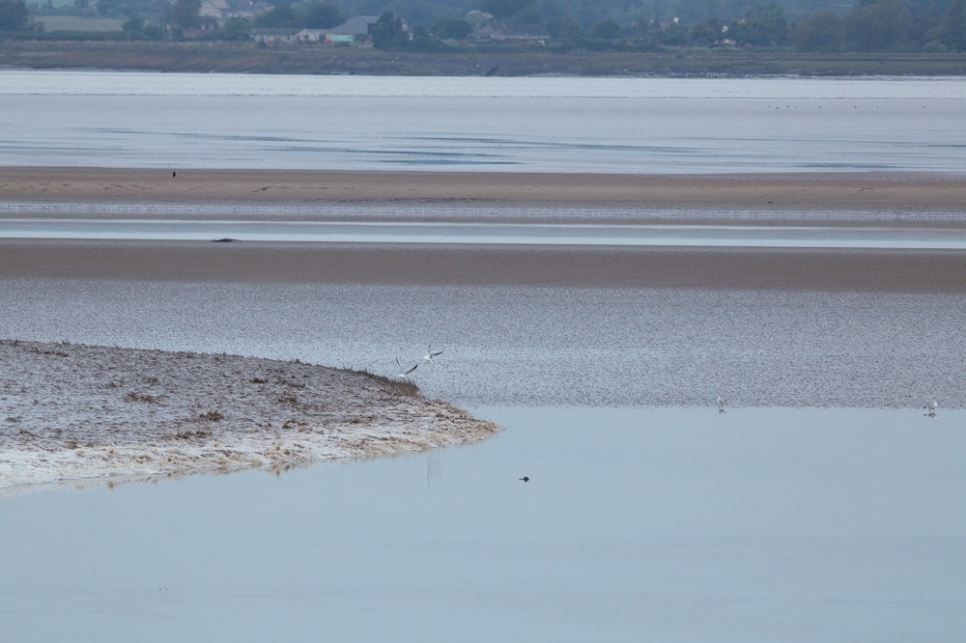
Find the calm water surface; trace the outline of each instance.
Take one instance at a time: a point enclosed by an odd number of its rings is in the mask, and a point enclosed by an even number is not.
[[[962,410],[932,423],[916,411],[883,411],[735,409],[721,416],[713,409],[478,408],[475,413],[502,422],[507,432],[480,445],[394,459],[328,465],[281,475],[251,473],[86,491],[63,490],[5,498],[0,505],[0,629],[3,640],[78,640],[117,641],[330,639],[334,640],[687,641],[961,641],[966,601],[966,523],[960,510],[966,477]]]
[[[331,464],[282,474],[246,473],[77,491],[70,488],[0,497],[0,641],[342,640],[593,641],[961,641],[966,624],[966,530],[962,490],[966,488],[966,303],[961,295],[475,287],[469,288],[0,279],[0,337],[257,355],[393,373],[395,357],[418,359],[429,342],[446,350],[436,366],[418,371],[421,389],[500,423],[506,431],[483,444],[385,460]],[[750,172],[878,169],[962,173],[966,163],[966,83],[961,79],[854,80],[411,79],[2,71],[0,77],[0,165],[638,172]],[[936,422],[919,409],[930,398],[943,401]],[[727,398],[727,413],[717,413],[717,395]]]
[[[258,222],[230,221],[77,219],[11,219],[0,219],[0,238],[148,240],[209,240],[226,238],[242,241],[405,244],[490,244],[544,246],[648,246],[925,249],[966,249],[966,230],[953,228],[802,226],[611,224],[563,224],[394,222],[306,222],[284,221]]]
[[[966,167],[966,80],[958,78],[878,79],[757,79],[401,78],[162,74],[103,72],[29,72],[0,69],[0,165],[198,168],[276,168],[385,170],[403,169],[633,173],[689,173],[890,170],[962,173]]]
[[[429,343],[446,351],[437,364],[416,371],[414,379],[425,393],[462,405],[713,406],[719,394],[735,406],[813,406],[917,408],[936,398],[949,408],[966,408],[966,333],[966,299],[962,295],[854,293],[721,291],[619,288],[403,286],[324,284],[50,280],[0,280],[0,337],[249,355],[361,369],[393,377],[399,371],[394,359],[420,361]]]
[[[420,369],[419,386],[501,424],[506,431],[483,444],[385,460],[324,465],[283,474],[247,473],[78,491],[66,488],[0,498],[0,640],[270,640],[318,637],[342,640],[601,641],[750,641],[959,640],[966,611],[966,522],[960,509],[966,484],[966,420],[963,379],[962,296],[746,293],[617,289],[402,287],[51,280],[0,280],[0,336],[250,354],[393,372],[395,356],[419,358],[428,340],[445,349],[435,369]],[[944,400],[935,422],[917,408],[928,395]],[[891,410],[792,408],[818,405],[897,407]],[[721,392],[730,402],[720,415],[713,400]]]

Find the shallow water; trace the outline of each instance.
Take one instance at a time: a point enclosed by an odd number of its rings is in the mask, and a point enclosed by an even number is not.
[[[394,358],[419,359],[429,342],[445,350],[438,363],[418,370],[419,387],[504,425],[504,433],[480,445],[383,460],[328,465],[281,474],[246,473],[77,491],[69,488],[0,498],[0,640],[362,640],[960,641],[966,612],[966,526],[963,511],[966,381],[966,299],[960,295],[502,287],[449,287],[0,279],[0,337],[256,355],[395,373]],[[646,79],[408,79],[0,72],[0,165],[425,169],[695,173],[890,169],[961,173],[966,165],[966,84],[961,79],[677,81]],[[919,408],[932,398],[942,400],[936,421]]]
[[[966,82],[959,78],[871,79],[723,79],[453,78],[375,78],[91,72],[23,72],[0,69],[0,165],[195,168],[524,171],[677,174],[762,172],[913,171],[961,173],[966,166]]]
[[[50,280],[0,280],[0,337],[249,355],[360,369],[395,377],[396,361],[418,363],[430,343],[446,352],[434,364],[421,367],[413,377],[425,394],[461,405],[713,406],[719,394],[734,406],[823,406],[917,408],[936,398],[949,408],[966,408],[966,334],[962,333],[966,302],[963,295],[484,286],[399,286],[324,284]]]
[[[542,246],[560,245],[599,246],[783,247],[795,248],[966,249],[966,230],[899,227],[858,227],[719,225],[566,224],[394,222],[306,222],[284,221],[258,222],[228,221],[76,219],[28,219],[0,218],[0,238],[151,240],[210,240],[227,238],[243,241],[407,244],[500,244]]]
[[[0,639],[11,640],[169,641],[174,639],[256,641],[322,636],[339,640],[445,640],[748,641],[959,641],[966,607],[966,521],[960,509],[966,478],[964,412],[950,410],[936,423],[913,411],[733,409],[721,416],[713,409],[532,409],[479,407],[473,412],[504,424],[506,433],[478,445],[386,460],[327,465],[274,477],[260,472],[77,492],[69,489],[0,500],[0,551],[17,554],[0,556]]]

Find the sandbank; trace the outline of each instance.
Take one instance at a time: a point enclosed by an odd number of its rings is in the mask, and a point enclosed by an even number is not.
[[[0,494],[64,482],[142,480],[204,472],[227,472],[245,469],[281,470],[327,460],[391,455],[480,440],[498,431],[492,423],[481,421],[448,404],[423,398],[412,384],[363,373],[308,364],[237,356],[13,341],[0,341]]]
[[[482,206],[630,207],[640,209],[765,210],[777,213],[790,210],[962,213],[966,199],[966,176],[895,173],[812,173],[790,174],[683,175],[315,171],[249,170],[137,169],[8,167],[0,170],[0,202],[221,203],[289,205],[368,204]],[[240,217],[260,215],[239,213]]]
[[[966,228],[966,177],[910,174],[852,173],[687,176],[507,173],[134,169],[13,167],[0,170],[0,209],[3,217],[91,218],[102,203],[114,206],[104,218],[174,218],[214,216],[242,220],[389,218],[399,221],[454,217],[533,221],[534,216],[576,223],[591,215],[596,223],[615,217],[626,222],[655,221],[775,224],[872,225]],[[875,250],[837,249],[535,247],[240,243],[19,240],[0,239],[0,278],[52,278],[310,282],[385,284],[515,285],[837,290],[909,292],[966,292],[966,253],[953,250]],[[145,212],[137,204],[165,204],[170,208]],[[70,204],[93,204],[74,213]],[[802,216],[802,212],[821,212],[821,217]],[[220,206],[213,213],[197,206]]]
[[[453,246],[324,244],[239,242],[235,243],[140,241],[0,240],[0,279],[61,279],[291,283],[337,283],[375,285],[484,285],[621,288],[688,288],[742,290],[800,290],[823,291],[966,293],[966,253],[954,250],[892,250],[744,248]]]

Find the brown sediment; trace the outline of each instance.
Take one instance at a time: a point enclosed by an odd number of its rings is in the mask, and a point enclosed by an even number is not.
[[[804,289],[841,291],[966,292],[966,253],[955,250],[892,250],[763,248],[549,247],[326,244],[249,242],[228,244],[164,241],[56,241],[0,239],[0,278],[53,278],[311,282],[393,284],[485,284],[618,287],[677,287],[751,289]],[[0,202],[38,204],[130,203],[256,205],[229,211],[232,219],[272,219],[273,215],[258,206],[311,206],[286,212],[285,216],[322,219],[345,216],[325,206],[343,204],[389,206],[399,222],[425,216],[418,206],[436,204],[464,205],[460,220],[472,221],[486,206],[514,213],[507,216],[524,221],[542,206],[592,208],[596,222],[610,210],[632,208],[637,212],[667,209],[661,216],[694,223],[693,210],[725,213],[725,225],[759,210],[757,223],[778,222],[793,209],[828,212],[836,224],[849,224],[851,211],[875,213],[861,222],[876,225],[879,214],[911,211],[933,215],[912,224],[936,228],[966,226],[966,179],[960,177],[873,173],[702,176],[237,170],[166,169],[0,168]],[[140,217],[136,207],[111,217]],[[881,225],[909,225],[911,220],[899,218]],[[28,218],[49,216],[26,207]],[[69,208],[57,210],[56,218],[71,217]],[[5,216],[19,217],[14,204]],[[160,220],[177,214],[150,214]]]
[[[966,252],[951,250],[873,250],[857,249],[618,247],[555,246],[549,247],[501,246],[369,245],[342,244],[260,243],[213,244],[209,242],[24,240],[0,240],[0,278],[307,283],[342,283],[396,285],[481,285],[649,288],[693,288],[747,290],[786,290],[966,293]]]
[[[787,209],[878,211],[963,212],[966,202],[966,177],[901,173],[824,173],[687,176],[677,175],[341,171],[141,169],[7,167],[0,170],[0,200],[48,202],[205,202],[293,204],[407,204],[596,206],[615,206],[640,208],[759,209],[779,211]]]

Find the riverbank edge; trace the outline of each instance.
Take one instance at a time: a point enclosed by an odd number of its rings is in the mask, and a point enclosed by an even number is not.
[[[382,51],[370,48],[289,47],[261,48],[251,42],[128,42],[7,40],[0,43],[0,65],[23,69],[93,69],[126,71],[340,75],[431,76],[465,76],[698,77],[813,76],[966,76],[966,53],[803,53],[790,50],[739,50],[692,48],[670,48],[652,52],[592,51],[556,51],[536,48],[432,53],[405,51]]]
[[[0,342],[0,496],[55,485],[115,484],[120,481],[174,478],[201,473],[226,473],[253,469],[277,472],[327,461],[379,457],[479,441],[500,431],[499,427],[444,402],[423,398],[412,381],[304,363],[241,356],[8,340]]]

